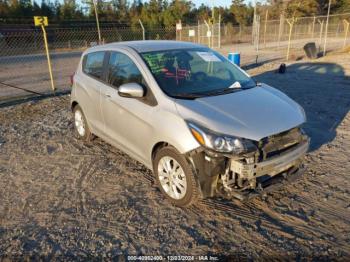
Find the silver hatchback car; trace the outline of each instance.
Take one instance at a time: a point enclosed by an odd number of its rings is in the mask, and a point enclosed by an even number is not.
[[[77,134],[85,141],[97,136],[123,151],[153,170],[160,189],[177,206],[188,206],[200,198],[219,196],[230,198],[246,199],[291,181],[303,170],[302,159],[309,147],[309,139],[300,127],[306,120],[304,110],[295,102],[281,92],[265,84],[258,84],[248,76],[245,72],[218,53],[204,46],[186,42],[164,41],[136,41],[107,44],[90,48],[84,52],[72,82],[71,102]]]

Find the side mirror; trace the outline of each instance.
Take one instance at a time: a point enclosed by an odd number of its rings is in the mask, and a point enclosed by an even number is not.
[[[129,83],[119,86],[118,90],[118,94],[123,97],[136,98],[140,98],[144,96],[145,95],[144,88],[140,85],[136,83]]]

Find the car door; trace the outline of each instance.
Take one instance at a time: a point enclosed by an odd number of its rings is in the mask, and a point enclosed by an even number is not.
[[[78,88],[79,92],[79,102],[81,105],[88,122],[93,132],[97,134],[97,135],[103,132],[104,124],[102,117],[101,105],[101,100],[100,93],[101,89],[104,85],[103,81],[105,76],[104,71],[104,67],[106,56],[106,51],[98,51],[96,52],[92,52],[85,55],[82,62],[82,73],[79,77],[81,78],[75,83],[81,88]]]
[[[106,80],[109,85],[101,89],[101,96],[103,100],[102,107],[102,111],[105,123],[105,127],[106,135],[123,150],[137,159],[141,161],[146,161],[149,156],[145,155],[148,151],[149,139],[153,132],[152,121],[152,114],[155,109],[156,102],[143,76],[135,62],[125,53],[112,51],[110,54],[107,66],[107,76]],[[143,98],[133,98],[123,97],[118,94],[118,87],[127,83],[137,83],[143,86],[147,95]]]

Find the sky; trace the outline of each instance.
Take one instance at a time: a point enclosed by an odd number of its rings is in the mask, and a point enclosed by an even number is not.
[[[232,0],[191,0],[197,7],[201,5],[202,3],[206,4],[206,5],[211,7],[214,2],[215,7],[216,6],[230,7]],[[245,0],[246,3],[254,2],[256,0]],[[82,1],[83,0],[78,0],[78,3],[81,3]],[[264,0],[259,0],[259,2],[264,2]],[[40,2],[40,0],[37,0],[35,1]],[[149,0],[143,0],[145,2]],[[107,0],[106,2],[108,2]],[[129,2],[131,2],[130,0]]]
[[[212,6],[212,2],[213,4],[214,2],[215,6],[223,6],[227,7],[231,5],[232,1],[233,0],[192,0],[192,1],[196,6],[200,6],[203,3],[209,6]]]
[[[230,7],[232,0],[191,0],[198,8],[202,3],[207,5],[208,6],[212,7],[213,2],[216,7],[219,7],[217,6]],[[254,2],[256,0],[245,0],[246,3]],[[82,1],[83,0],[78,0],[78,3],[81,3]],[[264,0],[259,0],[259,2],[264,2]],[[147,0],[143,0],[143,2],[149,1]],[[40,0],[35,0],[38,2],[40,2]],[[61,0],[62,2],[64,1],[62,0]],[[108,0],[107,1],[104,2],[108,2]],[[131,2],[130,0],[128,1]]]
[[[203,3],[209,6],[212,6],[212,2],[213,4],[214,2],[215,6],[222,6],[229,7],[231,5],[232,1],[233,0],[191,0],[196,6],[200,6]],[[252,0],[246,0],[247,3],[254,1]]]

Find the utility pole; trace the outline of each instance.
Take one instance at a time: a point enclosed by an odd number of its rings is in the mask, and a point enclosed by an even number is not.
[[[268,8],[266,11],[265,18],[264,33],[264,45],[266,49],[266,35],[267,27],[268,13]]]
[[[328,9],[326,24],[325,33],[325,38],[324,45],[323,56],[327,55],[326,54],[327,39],[328,31],[329,18],[330,14],[331,2],[333,0],[329,0]]]
[[[214,7],[215,9],[214,4],[214,0],[212,0],[212,22],[214,25],[215,17],[215,13],[214,15],[215,10]]]
[[[100,45],[102,41],[101,40],[101,35],[99,23],[98,13],[97,6],[97,1],[99,0],[92,0],[94,7],[95,14],[97,27],[99,42]]]
[[[255,44],[256,32],[256,23],[257,7],[257,1],[255,0],[254,9],[253,25],[252,34],[252,40],[253,44]]]
[[[139,24],[141,25],[143,36],[143,40],[145,40],[145,29],[141,20],[140,18],[139,20]]]
[[[212,21],[211,36],[211,47],[214,47],[214,37],[215,21],[215,11],[214,0],[212,0]]]

